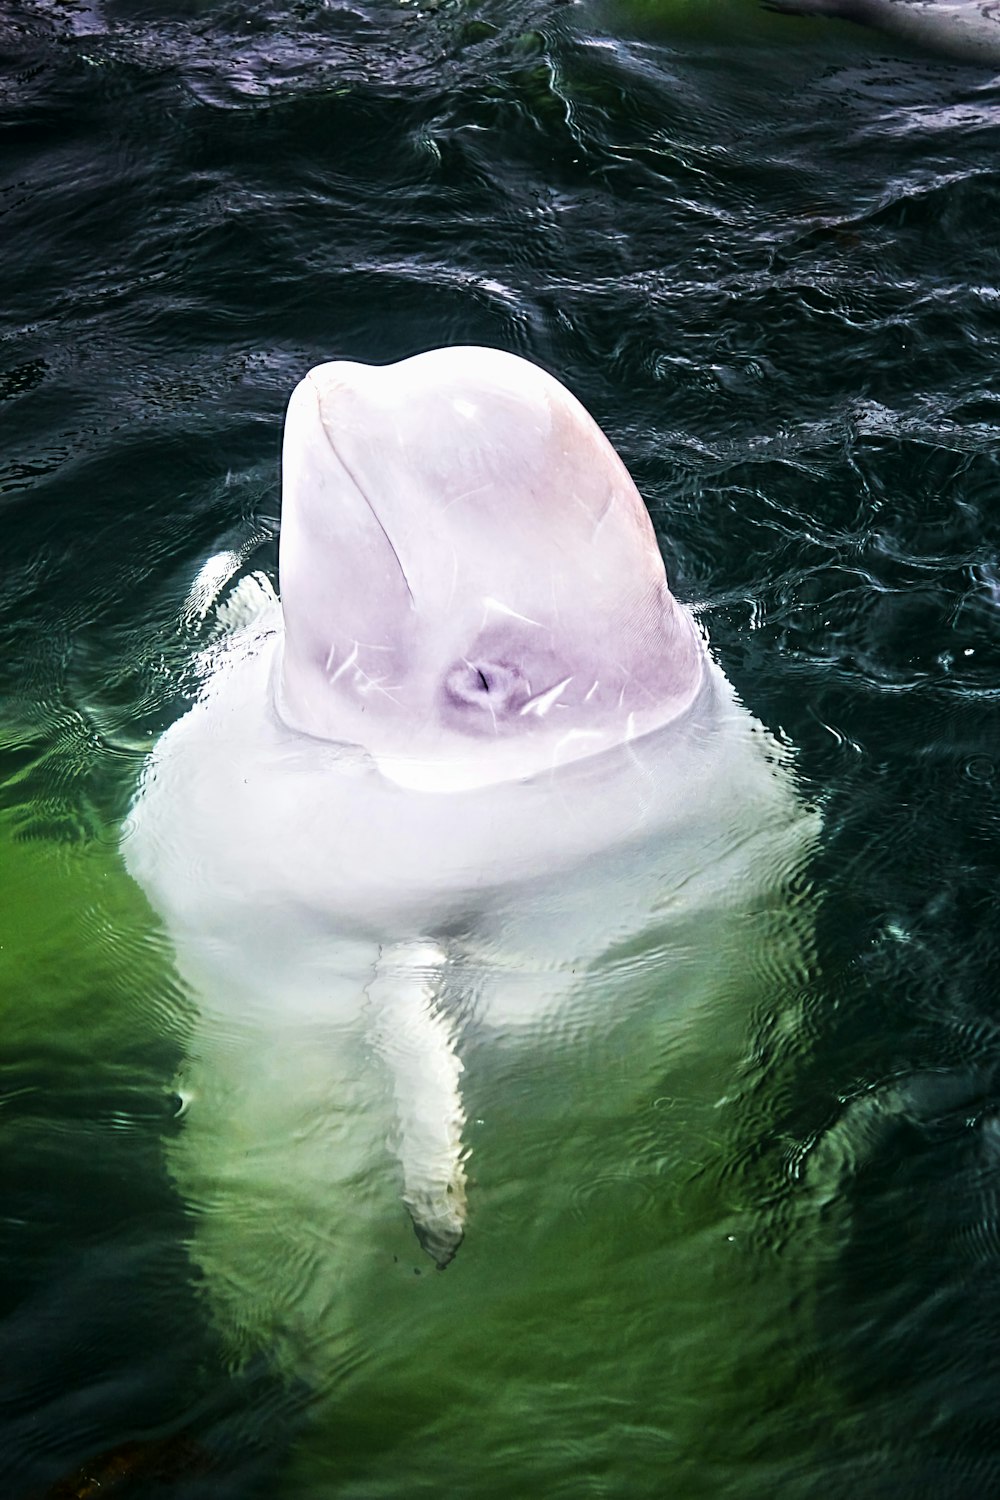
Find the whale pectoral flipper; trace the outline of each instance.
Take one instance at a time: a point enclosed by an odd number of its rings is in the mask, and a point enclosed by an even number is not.
[[[466,1180],[461,1139],[465,1116],[459,1081],[464,1067],[455,1049],[455,1026],[440,1002],[447,955],[434,943],[417,941],[395,944],[382,950],[366,992],[371,1010],[371,1035],[376,1051],[388,1067],[392,1079],[396,1110],[395,1152],[403,1172],[403,1197],[421,1245],[441,1269],[453,1258],[464,1235],[466,1212]]]

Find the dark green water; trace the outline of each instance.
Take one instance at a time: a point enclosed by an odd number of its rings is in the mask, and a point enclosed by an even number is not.
[[[777,19],[737,0],[645,6],[461,5],[53,4],[0,12],[0,485],[4,539],[0,608],[2,1275],[0,1438],[5,1495],[37,1496],[103,1449],[184,1433],[195,1447],[113,1493],[251,1496],[980,1496],[997,1489],[1000,1284],[1000,1007],[996,998],[1000,677],[1000,333],[997,238],[1000,93],[989,75],[902,50],[858,28]],[[739,1078],[717,1084],[735,1102],[713,1115],[705,1080],[644,1098],[608,1125],[594,1106],[546,1118],[542,1083],[482,1061],[485,1161],[481,1229],[444,1276],[404,1271],[374,1259],[354,1279],[343,1359],[291,1370],[266,1353],[237,1369],[212,1322],[187,1246],[191,1214],[166,1166],[181,1131],[172,1087],[192,1022],[154,919],[120,867],[117,835],[148,747],[189,701],[206,618],[189,591],[206,560],[231,548],[234,566],[275,572],[280,418],[292,384],[318,359],[390,360],[453,341],[496,344],[544,363],[584,400],[620,449],[653,513],[676,594],[697,608],[722,666],[754,713],[797,750],[801,793],[823,807],[823,837],[809,880],[818,911],[807,968],[760,983],[737,1018]]]

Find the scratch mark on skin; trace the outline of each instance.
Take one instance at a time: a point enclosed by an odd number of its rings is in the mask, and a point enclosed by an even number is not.
[[[616,498],[616,490],[610,489],[606,500],[594,522],[592,531],[591,542],[596,538],[598,532],[614,506]]]
[[[441,513],[446,513],[456,505],[474,496],[489,492],[494,486],[489,483],[473,487],[451,497],[441,508]]]
[[[595,679],[583,700],[584,703],[588,703],[593,695],[597,691],[599,684],[599,680]]]
[[[522,614],[505,605],[500,601],[490,596],[484,596],[483,600],[484,610],[483,623],[485,624],[487,615],[491,612],[499,613],[507,617],[512,618],[541,629],[541,623]]]
[[[358,656],[359,643],[355,641],[352,651],[342,662],[335,672],[329,678],[331,685],[337,682],[341,676],[346,670],[357,662]],[[332,645],[327,664],[328,675],[333,656],[334,648]]]
[[[400,700],[393,696],[392,691],[382,685],[384,678],[372,678],[359,666],[355,668],[354,681],[355,688],[361,696],[366,696],[373,691],[381,694],[399,707],[403,706]]]
[[[626,694],[630,687],[644,698],[651,702],[655,702],[655,696],[647,684],[636,678],[634,674],[623,667],[620,667],[623,674],[623,680],[619,695],[618,704],[619,708],[623,707]],[[629,718],[630,722],[632,718],[631,712]]]
[[[337,642],[333,641],[325,665],[325,671],[331,684],[336,682],[345,670],[357,662],[359,650],[387,653],[395,649],[391,646],[359,641],[355,641],[350,653],[342,662],[335,672],[330,673],[336,656]]]
[[[520,715],[534,714],[541,718],[555,704],[563,691],[574,678],[570,675],[545,692],[530,700],[520,709]]]

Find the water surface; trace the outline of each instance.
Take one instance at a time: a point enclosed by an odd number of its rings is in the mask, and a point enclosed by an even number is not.
[[[751,4],[415,5],[53,3],[4,9],[0,210],[0,476],[5,542],[0,598],[4,1187],[1,1446],[11,1496],[41,1494],[93,1455],[132,1441],[190,1440],[122,1493],[296,1497],[401,1495],[968,1496],[996,1488],[1000,1015],[995,998],[1000,564],[997,216],[1000,95],[990,74],[905,50],[859,28],[770,17]],[[719,660],[750,709],[796,752],[800,796],[823,807],[823,845],[808,875],[816,935],[803,956],[755,940],[753,973],[718,987],[719,1049],[695,1049],[686,1077],[672,1038],[639,1069],[625,1033],[584,1049],[553,1088],[523,1063],[479,1057],[481,1227],[445,1275],[423,1272],[404,1217],[391,1253],[356,1268],[341,1366],[232,1361],[187,1248],[192,1211],[167,1168],[184,1123],[174,1088],[194,1019],[158,925],[120,866],[117,835],[149,746],[190,700],[217,590],[247,570],[276,574],[280,417],[292,383],[319,358],[388,360],[456,341],[496,344],[544,363],[586,402],[625,457],[653,514],[675,592],[699,611]]]

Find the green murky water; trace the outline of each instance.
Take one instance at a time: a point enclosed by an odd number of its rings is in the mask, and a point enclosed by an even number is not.
[[[1000,96],[990,73],[907,51],[857,27],[781,19],[748,3],[395,5],[53,4],[4,10],[0,107],[0,494],[5,542],[0,594],[2,1296],[0,1434],[8,1495],[40,1495],[111,1449],[132,1472],[104,1492],[196,1496],[927,1496],[986,1494],[997,1484],[998,1128],[996,946],[1000,494],[996,218]],[[198,1005],[175,978],[168,941],[120,862],[117,836],[149,747],[191,700],[212,610],[191,588],[206,561],[229,549],[235,570],[276,573],[280,420],[291,385],[320,358],[388,360],[457,341],[496,344],[544,363],[584,399],[625,457],[653,514],[675,592],[698,611],[720,663],[753,713],[796,752],[798,795],[824,812],[819,848],[789,892],[716,928],[676,928],[609,974],[626,1020],[565,1038],[552,1059],[473,1042],[466,1062],[474,1207],[466,1244],[443,1275],[422,1261],[385,1160],[372,1167],[362,1233],[328,1201],[308,1264],[309,1320],[234,1341],[220,1290],[192,1249],[201,1213],[175,1168],[188,1124],[175,1085],[197,1032]],[[286,1271],[266,1221],[245,1252]]]

